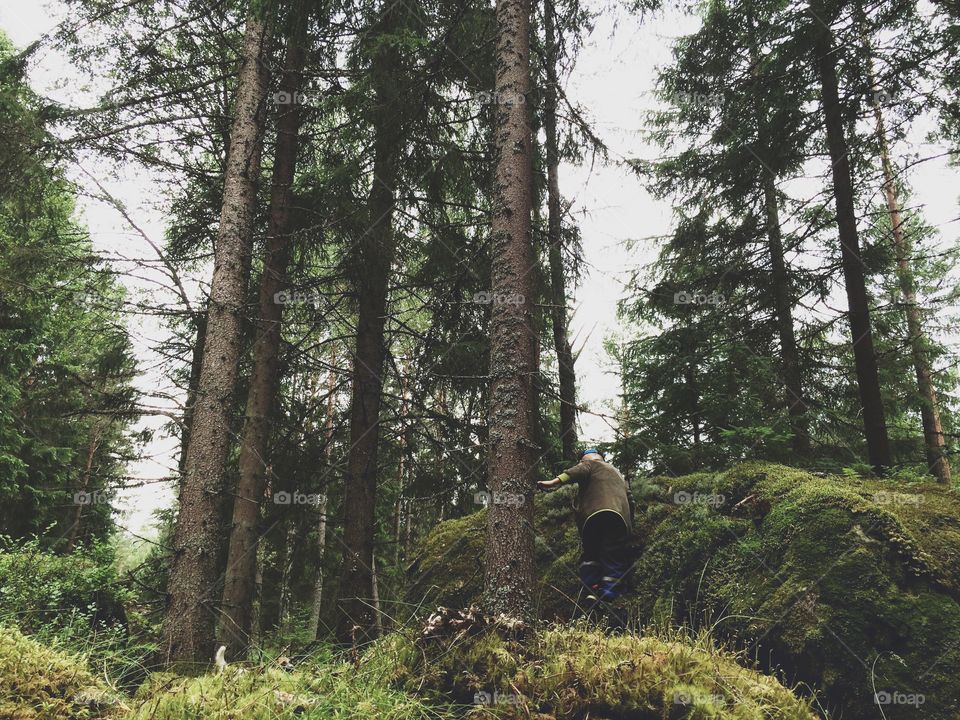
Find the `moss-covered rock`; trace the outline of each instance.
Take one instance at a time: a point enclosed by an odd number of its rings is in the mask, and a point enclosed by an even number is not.
[[[87,720],[119,717],[126,709],[117,696],[91,675],[87,668],[85,659],[53,649],[20,633],[17,629],[0,625],[0,717],[4,720]]]
[[[728,720],[812,720],[815,716],[807,704],[771,677],[742,667],[731,654],[716,650],[709,641],[672,640],[649,636],[610,636],[581,624],[571,627],[557,626],[526,635],[521,641],[489,628],[479,633],[412,639],[396,633],[373,648],[365,657],[360,668],[377,669],[384,677],[408,690],[462,703],[470,707],[467,717],[532,718],[579,718],[649,720],[677,718]]]
[[[956,491],[931,484],[903,484],[855,477],[818,475],[769,463],[744,463],[725,472],[648,480],[634,486],[635,495],[642,498],[637,516],[638,556],[624,608],[636,625],[686,624],[709,629],[715,636],[742,649],[766,670],[780,672],[788,682],[802,682],[817,690],[821,704],[846,718],[877,718],[882,712],[887,719],[918,717],[953,720],[960,716],[960,502]],[[411,597],[433,604],[465,605],[478,599],[482,581],[483,513],[439,525],[412,566]],[[577,542],[568,489],[542,498],[537,510],[540,615],[549,619],[566,619],[575,614]]]

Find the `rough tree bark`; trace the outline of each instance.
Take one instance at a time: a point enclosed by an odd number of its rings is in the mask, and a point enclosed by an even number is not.
[[[291,102],[277,104],[277,133],[270,202],[268,233],[259,292],[259,307],[253,346],[253,364],[240,443],[239,476],[233,509],[222,603],[221,642],[227,646],[229,658],[237,658],[244,654],[249,645],[256,570],[260,504],[264,496],[267,451],[277,384],[283,305],[276,300],[276,294],[286,289],[288,268],[292,247],[290,209],[299,142],[300,116],[299,105],[293,101],[301,87],[304,58],[301,23],[294,23],[288,42],[280,89]]]
[[[373,594],[372,562],[374,533],[380,412],[385,346],[384,333],[389,285],[396,247],[393,229],[394,193],[403,134],[399,113],[403,102],[410,102],[399,90],[397,76],[400,60],[396,45],[382,41],[373,60],[371,70],[375,105],[373,118],[374,156],[373,176],[367,202],[368,228],[359,240],[355,287],[358,311],[355,350],[352,362],[352,379],[350,419],[350,441],[344,497],[343,559],[340,580],[340,600],[338,604],[337,636],[342,641],[364,642],[376,635],[376,622],[370,602]],[[388,36],[396,27],[400,4],[388,3],[380,20],[380,32]]]
[[[827,141],[832,168],[836,214],[843,271],[848,302],[848,319],[851,332],[857,382],[863,413],[863,420],[869,461],[877,474],[884,474],[891,464],[891,456],[871,327],[869,306],[856,222],[853,190],[843,118],[839,96],[835,49],[831,30],[824,20],[832,15],[814,4],[816,42],[814,50],[816,66],[821,86],[821,100],[824,116]]]
[[[190,439],[190,432],[203,361],[203,351],[206,335],[207,312],[206,308],[194,315],[194,321],[196,328],[195,344],[192,352],[190,373],[188,381],[187,394],[182,420],[181,451],[178,464],[180,491],[186,474],[186,462]]]
[[[533,278],[536,263],[531,240],[532,135],[527,104],[531,90],[529,48],[530,0],[496,0],[497,40],[495,97],[495,170],[493,194],[491,268],[493,301],[490,323],[488,490],[505,502],[491,501],[488,512],[485,578],[485,603],[489,611],[517,617],[529,617],[534,576],[533,491],[536,464],[534,400],[535,384],[539,373],[533,310]]]
[[[911,352],[921,404],[921,417],[928,467],[939,483],[950,484],[952,472],[947,455],[936,390],[933,384],[931,366],[927,350],[928,343],[919,306],[917,301],[916,284],[910,261],[910,247],[903,229],[903,221],[898,200],[894,174],[889,152],[879,88],[874,81],[872,67],[868,66],[869,78],[873,93],[872,99],[884,181],[883,190],[892,230],[892,237],[897,265],[897,274],[904,304]]]
[[[547,187],[548,197],[548,250],[551,285],[551,316],[554,345],[558,363],[560,406],[560,427],[563,457],[569,461],[577,461],[576,396],[576,382],[572,349],[569,340],[564,271],[562,257],[561,220],[562,215],[558,171],[560,163],[557,128],[557,104],[558,84],[557,69],[559,44],[556,35],[554,1],[544,0],[547,85],[545,89],[544,114],[544,125],[546,137]]]
[[[246,24],[225,176],[222,208],[216,244],[203,358],[192,422],[177,523],[172,544],[173,554],[168,584],[168,602],[162,629],[161,654],[167,662],[209,663],[214,655],[216,571],[222,533],[220,514],[229,441],[230,418],[242,345],[242,311],[249,279],[253,222],[263,140],[264,108],[268,84],[264,53],[267,31],[266,20],[253,12]]]

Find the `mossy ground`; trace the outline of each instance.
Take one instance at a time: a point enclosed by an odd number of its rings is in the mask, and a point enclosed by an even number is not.
[[[292,673],[267,665],[230,665],[222,672],[190,677],[154,672],[133,696],[121,699],[95,679],[85,667],[84,658],[48,648],[14,630],[5,631],[0,646],[0,719],[9,720],[307,720],[333,719],[438,720],[493,718],[552,720],[559,718],[629,719],[814,720],[808,705],[771,677],[741,667],[730,654],[715,650],[709,642],[634,636],[609,637],[591,627],[544,627],[520,640],[503,638],[493,629],[466,638],[424,639],[415,632],[394,632],[375,644],[355,662],[324,653],[302,659]]]
[[[0,625],[0,717],[4,720],[82,720],[117,717],[124,708],[117,695],[91,674],[84,658],[53,648],[21,634],[18,630]]]
[[[845,718],[900,718],[922,717],[946,720],[960,718],[960,497],[955,490],[935,485],[815,474],[778,465],[748,462],[724,472],[648,480],[636,484],[638,558],[622,610],[636,626],[707,628],[718,640],[743,650],[768,672],[778,672],[789,683],[800,682],[817,689],[820,702]],[[482,567],[483,513],[441,525],[426,543],[412,571],[411,598],[429,594],[434,604],[468,605],[478,597],[483,575],[464,572],[464,568]],[[540,583],[537,595],[542,618],[566,620],[575,615],[577,541],[567,490],[539,498],[536,523]],[[896,700],[878,709],[875,694]]]
[[[298,718],[305,720],[333,719],[440,720],[456,716],[449,704],[425,702],[414,695],[392,687],[373,674],[323,654],[305,660],[295,672],[286,672],[276,666],[230,665],[225,672],[189,677],[164,672],[152,673],[131,698],[113,690],[91,673],[87,657],[47,646],[13,628],[0,626],[0,719],[5,720],[284,720]]]
[[[391,687],[350,664],[336,662],[327,664],[310,664],[290,673],[277,669],[250,666],[238,673],[238,667],[229,667],[225,672],[190,678],[156,673],[128,703],[132,711],[121,720],[284,720],[296,718],[303,720],[381,718],[385,720],[439,720],[453,716],[448,705],[427,703],[413,695]]]

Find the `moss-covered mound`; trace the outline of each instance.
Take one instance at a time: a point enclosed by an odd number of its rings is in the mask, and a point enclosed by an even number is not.
[[[82,720],[117,717],[126,709],[117,697],[92,676],[87,668],[85,660],[50,648],[22,634],[16,629],[0,625],[0,717],[4,720]]]
[[[681,623],[709,628],[714,635],[743,649],[765,669],[781,671],[788,682],[802,682],[818,690],[820,702],[844,718],[925,718],[955,720],[960,714],[960,498],[955,491],[930,484],[908,484],[851,477],[823,476],[767,463],[746,463],[727,471],[648,481],[633,488],[640,505],[637,516],[638,556],[625,609],[637,624]],[[482,581],[483,514],[443,523],[428,539],[412,569],[411,598],[428,597],[431,603],[465,605],[477,599]],[[547,618],[569,618],[575,612],[577,540],[569,507],[568,489],[542,498],[537,511],[540,613]]]
[[[709,642],[672,641],[648,636],[610,636],[581,624],[574,627],[560,626],[527,634],[522,641],[491,627],[477,633],[461,632],[442,637],[418,638],[414,640],[395,633],[368,653],[360,667],[377,668],[386,679],[412,692],[460,702],[470,707],[467,717],[534,718],[575,718],[653,720],[666,718],[811,720],[815,717],[808,705],[773,678],[742,667],[731,654],[717,651]]]

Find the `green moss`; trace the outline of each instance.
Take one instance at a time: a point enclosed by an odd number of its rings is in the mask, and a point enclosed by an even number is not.
[[[229,666],[224,673],[187,677],[168,672],[152,674],[132,698],[124,698],[104,686],[88,671],[87,658],[52,648],[13,629],[0,626],[0,719],[5,720],[290,720],[297,718],[308,720],[384,718],[388,720],[449,720],[455,716],[448,704],[427,704],[415,695],[391,687],[386,679],[350,664],[324,659],[303,662],[295,673],[257,666]]]
[[[774,679],[741,666],[731,654],[718,651],[708,642],[629,635],[612,637],[582,625],[553,627],[520,641],[502,638],[496,631],[472,636],[414,641],[395,638],[387,646],[370,652],[364,662],[382,668],[385,657],[394,658],[399,654],[414,661],[395,680],[409,691],[428,692],[475,706],[475,715],[506,718],[631,718],[636,719],[686,718],[811,720],[814,716],[807,704]],[[397,667],[392,659],[385,664]]]
[[[397,671],[386,672],[386,665],[377,669],[359,668],[347,663],[327,660],[313,662],[306,660],[292,673],[260,666],[230,666],[223,672],[190,678],[168,673],[153,675],[130,703],[131,711],[123,720],[280,720],[296,718],[311,720],[334,718],[365,720],[373,717],[394,720],[448,718],[453,715],[446,704],[429,705],[414,694],[390,687],[390,679]],[[409,662],[409,658],[396,657],[397,667],[401,660]]]
[[[487,511],[485,509],[465,517],[447,521],[438,525],[425,541],[417,558],[408,569],[411,580],[410,597],[424,600],[428,606],[440,604],[455,607],[465,607],[476,599],[482,590],[483,582],[483,553]]]
[[[15,628],[0,625],[0,718],[7,720],[82,720],[113,717],[125,709],[114,694],[90,674],[84,658],[58,651],[22,634]]]
[[[960,714],[960,498],[955,490],[928,483],[902,483],[849,476],[827,476],[767,463],[751,462],[721,472],[640,481],[634,495],[641,499],[635,524],[641,547],[624,610],[640,625],[684,624],[708,629],[723,641],[743,649],[765,669],[817,689],[821,704],[853,720],[879,717],[874,691],[925,696],[920,710],[926,718],[955,720]],[[575,611],[577,541],[567,490],[539,498],[536,519],[540,581],[537,597],[541,617],[568,620]],[[440,604],[464,607],[478,598],[482,578],[479,574],[468,588],[453,568],[430,596]],[[479,558],[483,545],[483,521],[464,519],[458,529],[471,528],[460,542]],[[676,492],[724,497],[719,505],[673,502]],[[917,705],[889,704],[882,709],[887,719],[916,717]],[[424,597],[423,586],[413,585],[411,599]],[[428,542],[423,554],[434,553]]]

